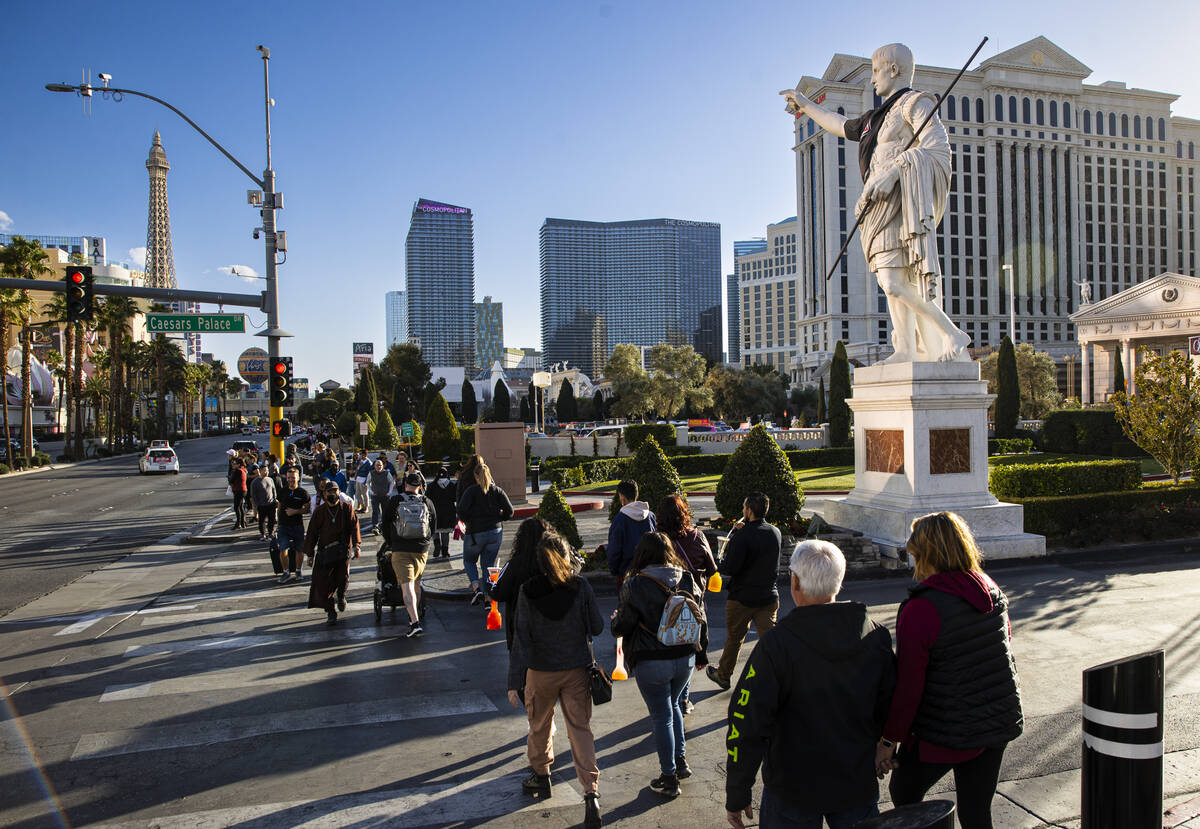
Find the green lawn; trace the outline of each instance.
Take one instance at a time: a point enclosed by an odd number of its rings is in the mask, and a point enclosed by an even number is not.
[[[797,479],[805,491],[826,490],[851,490],[854,485],[854,470],[852,466],[831,466],[806,469],[796,472]],[[1033,453],[988,457],[989,466],[1021,464],[1051,463],[1109,459],[1092,456],[1045,453]],[[684,492],[714,492],[721,475],[686,476],[682,480]],[[618,481],[614,480],[574,488],[573,492],[614,492]],[[1158,462],[1151,458],[1140,458],[1142,474],[1162,474],[1164,470]]]

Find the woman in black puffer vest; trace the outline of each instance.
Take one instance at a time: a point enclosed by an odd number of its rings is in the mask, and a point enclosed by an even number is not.
[[[877,772],[893,771],[889,790],[896,806],[918,802],[947,772],[954,771],[960,825],[965,829],[992,829],[991,808],[1005,747],[1023,731],[1023,717],[1018,678],[1010,645],[1011,635],[1007,598],[993,580],[982,571],[979,551],[967,524],[956,514],[943,511],[914,520],[907,546],[918,582],[899,610],[897,625],[898,681],[877,753]]]

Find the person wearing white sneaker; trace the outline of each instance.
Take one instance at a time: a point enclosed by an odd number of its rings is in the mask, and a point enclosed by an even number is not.
[[[436,509],[432,501],[423,494],[423,480],[419,474],[409,473],[403,478],[403,491],[389,499],[384,509],[381,528],[391,554],[392,567],[410,619],[410,628],[405,637],[414,638],[423,634],[420,616],[420,578],[427,562],[437,521]]]
[[[284,484],[277,498],[278,514],[277,544],[279,560],[277,570],[280,574],[280,583],[295,581],[299,578],[302,558],[301,553],[304,540],[304,529],[303,516],[310,511],[309,494],[300,484],[300,469],[294,467],[288,467],[284,475]]]

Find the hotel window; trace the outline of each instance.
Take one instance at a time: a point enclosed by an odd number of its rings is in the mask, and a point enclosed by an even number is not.
[[[1055,101],[1051,101],[1049,108],[1049,121],[1051,127],[1058,127],[1058,103]]]
[[[1029,98],[1026,97],[1022,99],[1022,122],[1027,125],[1031,123],[1031,102]]]
[[[1063,102],[1063,124],[1064,128],[1071,129],[1071,110],[1069,102]]]
[[[996,120],[1002,122],[1004,113],[1003,108],[1003,96],[996,94],[994,101],[994,116]]]
[[[1102,111],[1097,111],[1095,115],[1096,119],[1096,135],[1104,135],[1104,116]]]
[[[985,120],[984,113],[984,103],[982,98],[977,98],[975,103],[976,117],[976,121],[983,124]]]

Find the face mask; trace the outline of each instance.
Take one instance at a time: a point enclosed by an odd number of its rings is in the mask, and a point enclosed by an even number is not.
[[[331,504],[335,504],[339,499],[338,495],[326,495],[325,499],[326,503]]]

